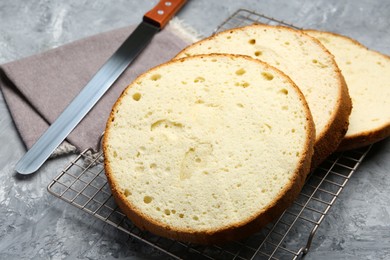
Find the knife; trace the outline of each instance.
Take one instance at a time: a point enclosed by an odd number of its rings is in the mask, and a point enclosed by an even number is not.
[[[65,109],[62,113],[51,125],[31,148],[17,163],[15,169],[18,173],[26,175],[34,172],[39,169],[52,153],[65,139],[69,134],[92,108],[128,66],[146,46],[157,32],[164,28],[167,23],[178,10],[185,4],[186,0],[164,0],[159,2],[156,6],[145,14],[142,21],[132,33],[98,71],[87,84]]]

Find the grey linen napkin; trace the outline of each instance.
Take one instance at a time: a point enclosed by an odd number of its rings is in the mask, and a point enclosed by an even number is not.
[[[30,148],[42,134],[86,84],[96,72],[128,36],[135,27],[126,27],[79,40],[45,52],[40,54],[5,64],[0,66],[0,86],[14,122],[26,147]],[[105,124],[113,104],[127,85],[143,72],[174,57],[176,53],[186,46],[186,42],[170,31],[166,29],[158,33],[147,47],[121,76],[68,137],[67,140],[80,151],[90,147],[95,147],[105,127]]]

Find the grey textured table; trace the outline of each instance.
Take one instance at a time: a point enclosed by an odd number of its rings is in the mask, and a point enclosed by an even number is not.
[[[125,234],[54,197],[46,192],[46,186],[73,156],[66,156],[49,161],[35,174],[27,178],[22,178],[15,173],[14,167],[18,159],[26,152],[14,126],[2,95],[0,97],[0,259],[85,259],[150,258],[152,248],[129,238]],[[317,233],[306,259],[390,259],[390,175],[390,139],[375,145],[360,167],[349,182]],[[156,1],[119,0],[115,1],[81,1],[77,0],[57,1],[38,0],[34,1],[10,0],[1,0],[0,5],[0,63],[12,61],[50,49],[86,36],[136,23],[140,20],[141,16],[154,5]],[[204,35],[209,35],[224,20],[239,8],[247,8],[304,27],[310,27],[338,32],[355,38],[369,47],[390,55],[390,0],[349,0],[290,1],[286,0],[242,1],[227,0],[221,1],[191,0],[177,16]]]

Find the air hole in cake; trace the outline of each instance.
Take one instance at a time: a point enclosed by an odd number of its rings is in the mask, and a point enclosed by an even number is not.
[[[131,192],[129,189],[125,189],[124,191],[124,195],[127,197],[133,194]]]
[[[250,86],[251,85],[247,82],[243,82],[239,83],[241,82],[237,82],[236,81],[235,86],[240,86],[244,88],[246,88]]]
[[[317,64],[317,66],[319,66],[321,68],[325,68],[329,67],[325,64],[321,62],[316,59],[313,59],[312,62],[313,64]]]
[[[260,131],[259,132],[263,134],[267,133],[269,129],[270,131],[270,128],[269,128],[264,125],[263,125],[261,126],[260,127]]]
[[[136,172],[143,172],[145,170],[144,166],[137,166],[135,169]]]
[[[194,102],[197,104],[202,104],[205,102],[203,100],[199,99]]]
[[[255,39],[251,39],[247,42],[250,42],[248,43],[253,45],[257,42],[256,41]]]
[[[180,213],[179,216],[179,218],[184,218],[184,214]]]
[[[198,156],[195,160],[195,162],[200,163],[201,161],[201,160]]]
[[[154,163],[153,163],[151,164],[150,165],[150,169],[156,169],[157,167],[158,166]]]
[[[285,95],[288,95],[288,90],[284,88],[279,91],[279,92]]]
[[[153,198],[150,196],[144,196],[144,199],[143,200],[145,204],[148,204],[152,202]]]
[[[165,209],[164,211],[165,215],[170,215],[171,213],[172,212],[168,209]]]
[[[290,42],[287,41],[283,44],[287,45],[290,45]]]
[[[244,104],[239,103],[237,103],[237,106],[241,108],[245,107],[242,105]]]
[[[242,166],[242,164],[239,164],[235,165],[235,168],[241,168]]]
[[[194,83],[200,83],[205,81],[205,78],[201,77],[197,77],[194,79]]]
[[[282,110],[288,110],[288,106],[282,106]]]
[[[176,214],[176,210],[171,210],[172,215],[173,214]]]
[[[199,220],[199,217],[198,216],[194,216],[193,219],[197,221]]]
[[[158,129],[165,128],[183,128],[183,125],[179,123],[173,122],[168,120],[162,119],[163,120],[159,120],[151,124],[151,131],[154,131]]]
[[[133,100],[138,101],[141,99],[141,94],[139,93],[134,93],[132,97],[133,97]]]
[[[260,51],[255,51],[254,55],[257,57],[263,54],[262,53],[261,51]]]
[[[146,114],[145,114],[144,118],[148,118],[154,113],[150,111]]]
[[[245,69],[241,68],[239,69],[235,72],[237,76],[238,75],[240,76],[246,73]]]
[[[150,79],[154,81],[156,81],[160,79],[161,79],[162,75],[161,77],[161,74],[155,74],[151,76]]]
[[[273,80],[274,77],[273,74],[272,74],[268,72],[262,72],[261,74],[265,79],[269,81]]]

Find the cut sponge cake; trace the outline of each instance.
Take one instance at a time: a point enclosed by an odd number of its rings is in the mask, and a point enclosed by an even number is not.
[[[286,73],[297,85],[301,90],[307,101],[314,119],[316,130],[316,139],[315,150],[312,162],[312,169],[337,149],[348,127],[348,120],[351,110],[351,102],[345,82],[332,56],[319,41],[307,35],[300,31],[285,27],[256,24],[240,28],[225,31],[214,35],[191,45],[178,54],[177,58],[206,53],[228,53],[248,55],[266,62]]]
[[[339,150],[346,150],[365,146],[376,142],[390,136],[390,57],[369,49],[352,39],[344,36],[328,32],[310,30],[305,32],[320,40],[327,49],[334,54],[336,61],[344,76],[348,86],[353,105],[349,128],[343,140],[340,145]]]
[[[280,71],[264,63],[244,56],[215,54],[191,57],[168,62],[146,72],[129,85],[114,106],[107,124],[103,145],[106,175],[117,203],[127,216],[139,227],[159,235],[179,240],[204,244],[219,243],[248,236],[277,217],[291,204],[299,193],[309,170],[314,141],[314,124],[304,97],[292,81]]]

